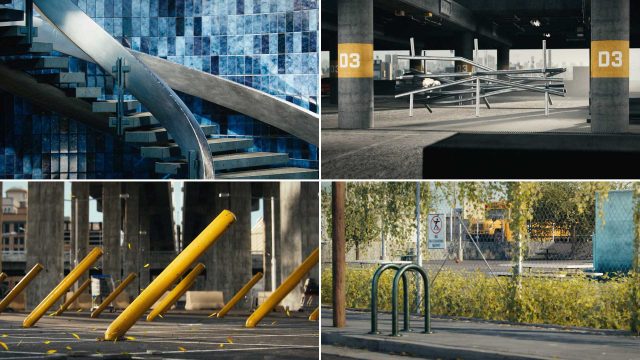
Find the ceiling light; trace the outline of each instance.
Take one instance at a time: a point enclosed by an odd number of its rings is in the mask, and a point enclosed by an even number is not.
[[[532,19],[530,22],[531,25],[535,27],[540,27],[541,23],[538,19]]]
[[[551,36],[551,34],[549,33],[544,33],[543,36],[547,38],[550,38]]]

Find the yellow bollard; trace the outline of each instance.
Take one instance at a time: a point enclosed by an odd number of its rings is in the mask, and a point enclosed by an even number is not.
[[[162,295],[226,230],[236,219],[234,214],[227,210],[223,210],[167,267],[163,271],[111,324],[105,332],[105,340],[116,340],[125,334],[133,325]]]
[[[318,307],[310,314],[309,319],[311,321],[317,321],[319,316],[319,307]]]
[[[319,249],[315,249],[307,259],[283,282],[247,320],[245,326],[249,328],[253,328],[279,303],[297,286],[303,278],[319,261]]]
[[[21,293],[38,274],[38,273],[45,268],[41,264],[37,263],[31,269],[5,297],[0,303],[0,312],[4,311],[8,306],[15,298],[15,297]]]
[[[51,292],[41,302],[25,319],[23,322],[23,327],[28,328],[34,325],[46,312],[46,311],[58,301],[78,279],[82,274],[89,270],[94,263],[104,254],[100,248],[94,248]]]
[[[54,316],[58,316],[62,314],[86,289],[91,284],[91,280],[87,279],[69,299],[63,304],[60,307],[54,314]]]
[[[108,295],[106,299],[91,313],[91,318],[97,318],[116,298],[136,277],[136,273],[130,273],[116,288],[112,293]]]
[[[5,272],[1,272],[0,275],[0,283],[4,281],[7,277],[7,274]]]
[[[146,321],[152,321],[159,315],[163,314],[169,310],[173,304],[177,302],[182,295],[195,283],[197,276],[201,274],[205,267],[202,263],[198,263],[194,268],[183,280],[179,282],[173,290],[159,303],[157,307],[153,309],[149,315],[147,316]]]
[[[263,276],[263,273],[259,272],[231,299],[218,313],[216,317],[220,318],[224,317],[249,291]]]

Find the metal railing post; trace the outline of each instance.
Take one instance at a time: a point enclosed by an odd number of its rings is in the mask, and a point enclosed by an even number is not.
[[[116,132],[119,137],[122,137],[124,134],[123,124],[124,118],[124,91],[126,79],[124,74],[130,72],[130,67],[125,65],[123,58],[119,57],[116,61],[116,65],[112,67],[112,71],[115,75],[115,89],[117,98],[116,111]]]
[[[29,47],[31,47],[33,40],[33,0],[25,0],[25,16],[26,38],[26,42]]]

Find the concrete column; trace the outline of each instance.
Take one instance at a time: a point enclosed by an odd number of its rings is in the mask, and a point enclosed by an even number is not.
[[[121,201],[120,197],[121,191],[121,182],[105,182],[103,185],[102,198],[103,220],[103,249],[104,253],[103,258],[103,274],[111,275],[115,281],[121,279],[121,267],[120,240],[122,224]]]
[[[70,259],[71,269],[77,265],[75,261],[77,257],[78,263],[88,254],[89,240],[89,183],[85,182],[72,182],[72,189],[71,225],[71,250],[72,258]],[[83,274],[78,281],[80,284],[88,278],[88,274]],[[77,246],[77,256],[75,252]]]
[[[474,37],[473,33],[469,32],[463,32],[459,38],[456,44],[455,49],[455,56],[463,57],[473,61],[474,41]],[[455,62],[456,72],[472,72],[474,68],[470,65],[462,62]]]
[[[144,265],[150,263],[150,239],[149,235],[150,229],[150,220],[147,208],[143,203],[141,203],[140,210],[139,238],[140,254],[140,262],[141,266],[139,269],[138,291],[140,289],[146,288],[151,281],[150,267],[144,269]]]
[[[510,64],[510,51],[509,47],[503,46],[497,48],[497,69],[500,70],[509,70]]]
[[[592,0],[591,5],[591,122],[592,133],[621,133],[628,131],[629,119],[629,53],[630,19],[630,0]]]
[[[206,277],[204,283],[197,283],[196,288],[200,290],[208,290],[223,291],[225,300],[229,300],[252,276],[251,249],[251,183],[185,183],[185,202],[184,206],[185,226],[184,232],[185,238],[191,240],[205,228],[222,210],[227,209],[233,212],[236,216],[237,220],[225,233],[203,256],[200,260],[206,265]],[[243,302],[237,306],[242,309],[248,305]]]
[[[126,201],[123,230],[125,234],[125,240],[124,275],[127,276],[131,272],[138,274],[146,263],[142,263],[142,251],[140,239],[140,216],[139,212],[140,206],[140,183],[132,182],[125,184],[124,192],[129,196]],[[127,245],[131,243],[131,248]]]
[[[26,309],[30,311],[63,279],[64,271],[64,184],[60,182],[29,182],[28,187],[28,198],[26,248],[27,253],[26,260],[26,268],[28,269],[40,262],[45,268],[35,279],[26,290]]]
[[[339,0],[338,5],[338,65],[339,87],[339,113],[338,120],[340,129],[365,129],[374,127],[373,57],[373,0]]]
[[[294,271],[311,252],[319,246],[318,208],[319,194],[319,188],[317,183],[305,182],[282,182],[280,186],[280,212],[279,216],[280,234],[276,253],[280,275],[279,284]],[[282,302],[283,307],[288,305],[290,309],[297,310],[301,305],[304,284],[306,277],[300,283]],[[319,283],[319,267],[315,266],[307,276]]]

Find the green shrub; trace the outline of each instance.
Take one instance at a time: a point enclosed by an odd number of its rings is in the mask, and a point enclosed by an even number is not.
[[[593,280],[583,276],[574,276],[562,278],[526,277],[522,279],[522,296],[517,306],[513,306],[509,289],[512,285],[511,279],[507,277],[494,278],[481,272],[455,272],[443,270],[438,276],[431,290],[431,306],[432,314],[439,315],[469,317],[490,320],[505,320],[516,319],[522,322],[610,329],[629,329],[631,319],[630,288],[630,281],[628,277],[621,277],[606,279],[602,281]],[[363,269],[349,268],[346,275],[346,307],[357,309],[370,309],[370,301],[371,281],[375,268]],[[378,305],[381,311],[391,311],[391,290],[394,271],[387,271],[380,280]],[[322,302],[329,305],[332,301],[332,277],[330,269],[325,269],[322,274]],[[411,280],[410,293],[415,294],[415,284]],[[516,315],[512,313],[514,308],[520,309]]]

